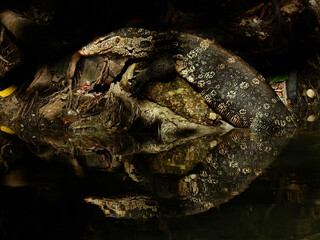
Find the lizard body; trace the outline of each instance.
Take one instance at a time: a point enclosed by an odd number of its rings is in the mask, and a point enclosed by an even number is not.
[[[285,127],[295,127],[295,123],[290,113],[276,94],[262,76],[240,58],[212,41],[198,37],[194,35],[174,31],[164,32],[151,31],[139,28],[123,28],[95,40],[82,48],[79,52],[82,55],[87,56],[99,54],[107,54],[125,56],[134,59],[155,59],[160,56],[165,55],[170,57],[176,71],[179,75],[190,83],[203,97],[211,108],[232,124],[238,127],[250,127],[256,130],[260,131]]]

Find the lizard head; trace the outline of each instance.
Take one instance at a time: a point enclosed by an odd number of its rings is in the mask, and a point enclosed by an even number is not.
[[[86,56],[108,54],[113,55],[128,56],[133,58],[137,58],[146,57],[154,50],[154,33],[150,31],[144,29],[138,28],[124,28],[115,31],[107,35],[98,38],[93,41],[82,48],[79,52],[82,55]]]
[[[100,37],[96,39],[82,48],[79,52],[82,55],[86,56],[95,55],[99,55],[103,54],[112,53],[112,49],[117,46],[120,42],[121,41],[121,37],[117,35],[113,34],[108,34],[110,35]]]

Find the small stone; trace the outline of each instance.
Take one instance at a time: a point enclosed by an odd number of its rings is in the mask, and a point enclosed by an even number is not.
[[[308,123],[309,122],[313,122],[317,120],[317,117],[314,115],[309,115],[307,118]]]
[[[310,98],[314,98],[316,95],[315,91],[313,89],[309,89],[306,91],[306,95]]]
[[[213,113],[210,113],[209,115],[209,119],[212,120],[216,120],[217,118],[217,114]]]
[[[191,179],[195,179],[196,178],[196,174],[191,174],[190,177]]]
[[[71,109],[71,110],[68,111],[68,115],[75,116],[77,115],[77,112]]]
[[[216,140],[213,140],[210,144],[210,148],[211,148],[215,147],[218,143]]]

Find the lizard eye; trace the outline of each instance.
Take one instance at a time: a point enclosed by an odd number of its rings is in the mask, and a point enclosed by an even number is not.
[[[116,43],[119,43],[121,39],[120,37],[116,37],[115,40]]]
[[[87,49],[88,51],[87,47],[84,47],[78,52],[82,55],[86,55],[88,53]]]

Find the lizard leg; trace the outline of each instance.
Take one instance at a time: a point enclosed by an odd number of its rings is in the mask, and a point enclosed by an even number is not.
[[[141,93],[145,84],[151,81],[157,81],[163,79],[164,79],[169,76],[173,73],[175,72],[174,62],[172,58],[169,56],[161,56],[150,64],[148,68],[140,72],[136,77],[130,87],[130,90],[131,96],[135,97]]]
[[[73,91],[72,90],[73,80],[77,64],[80,59],[81,55],[77,52],[73,54],[69,63],[69,65],[66,71],[66,80],[68,91],[68,100],[67,109],[70,109],[72,104]]]
[[[96,81],[95,80],[94,86],[98,84],[105,84],[102,82],[105,77],[105,76],[109,74],[110,60],[107,55],[104,61],[101,72],[99,76]]]

